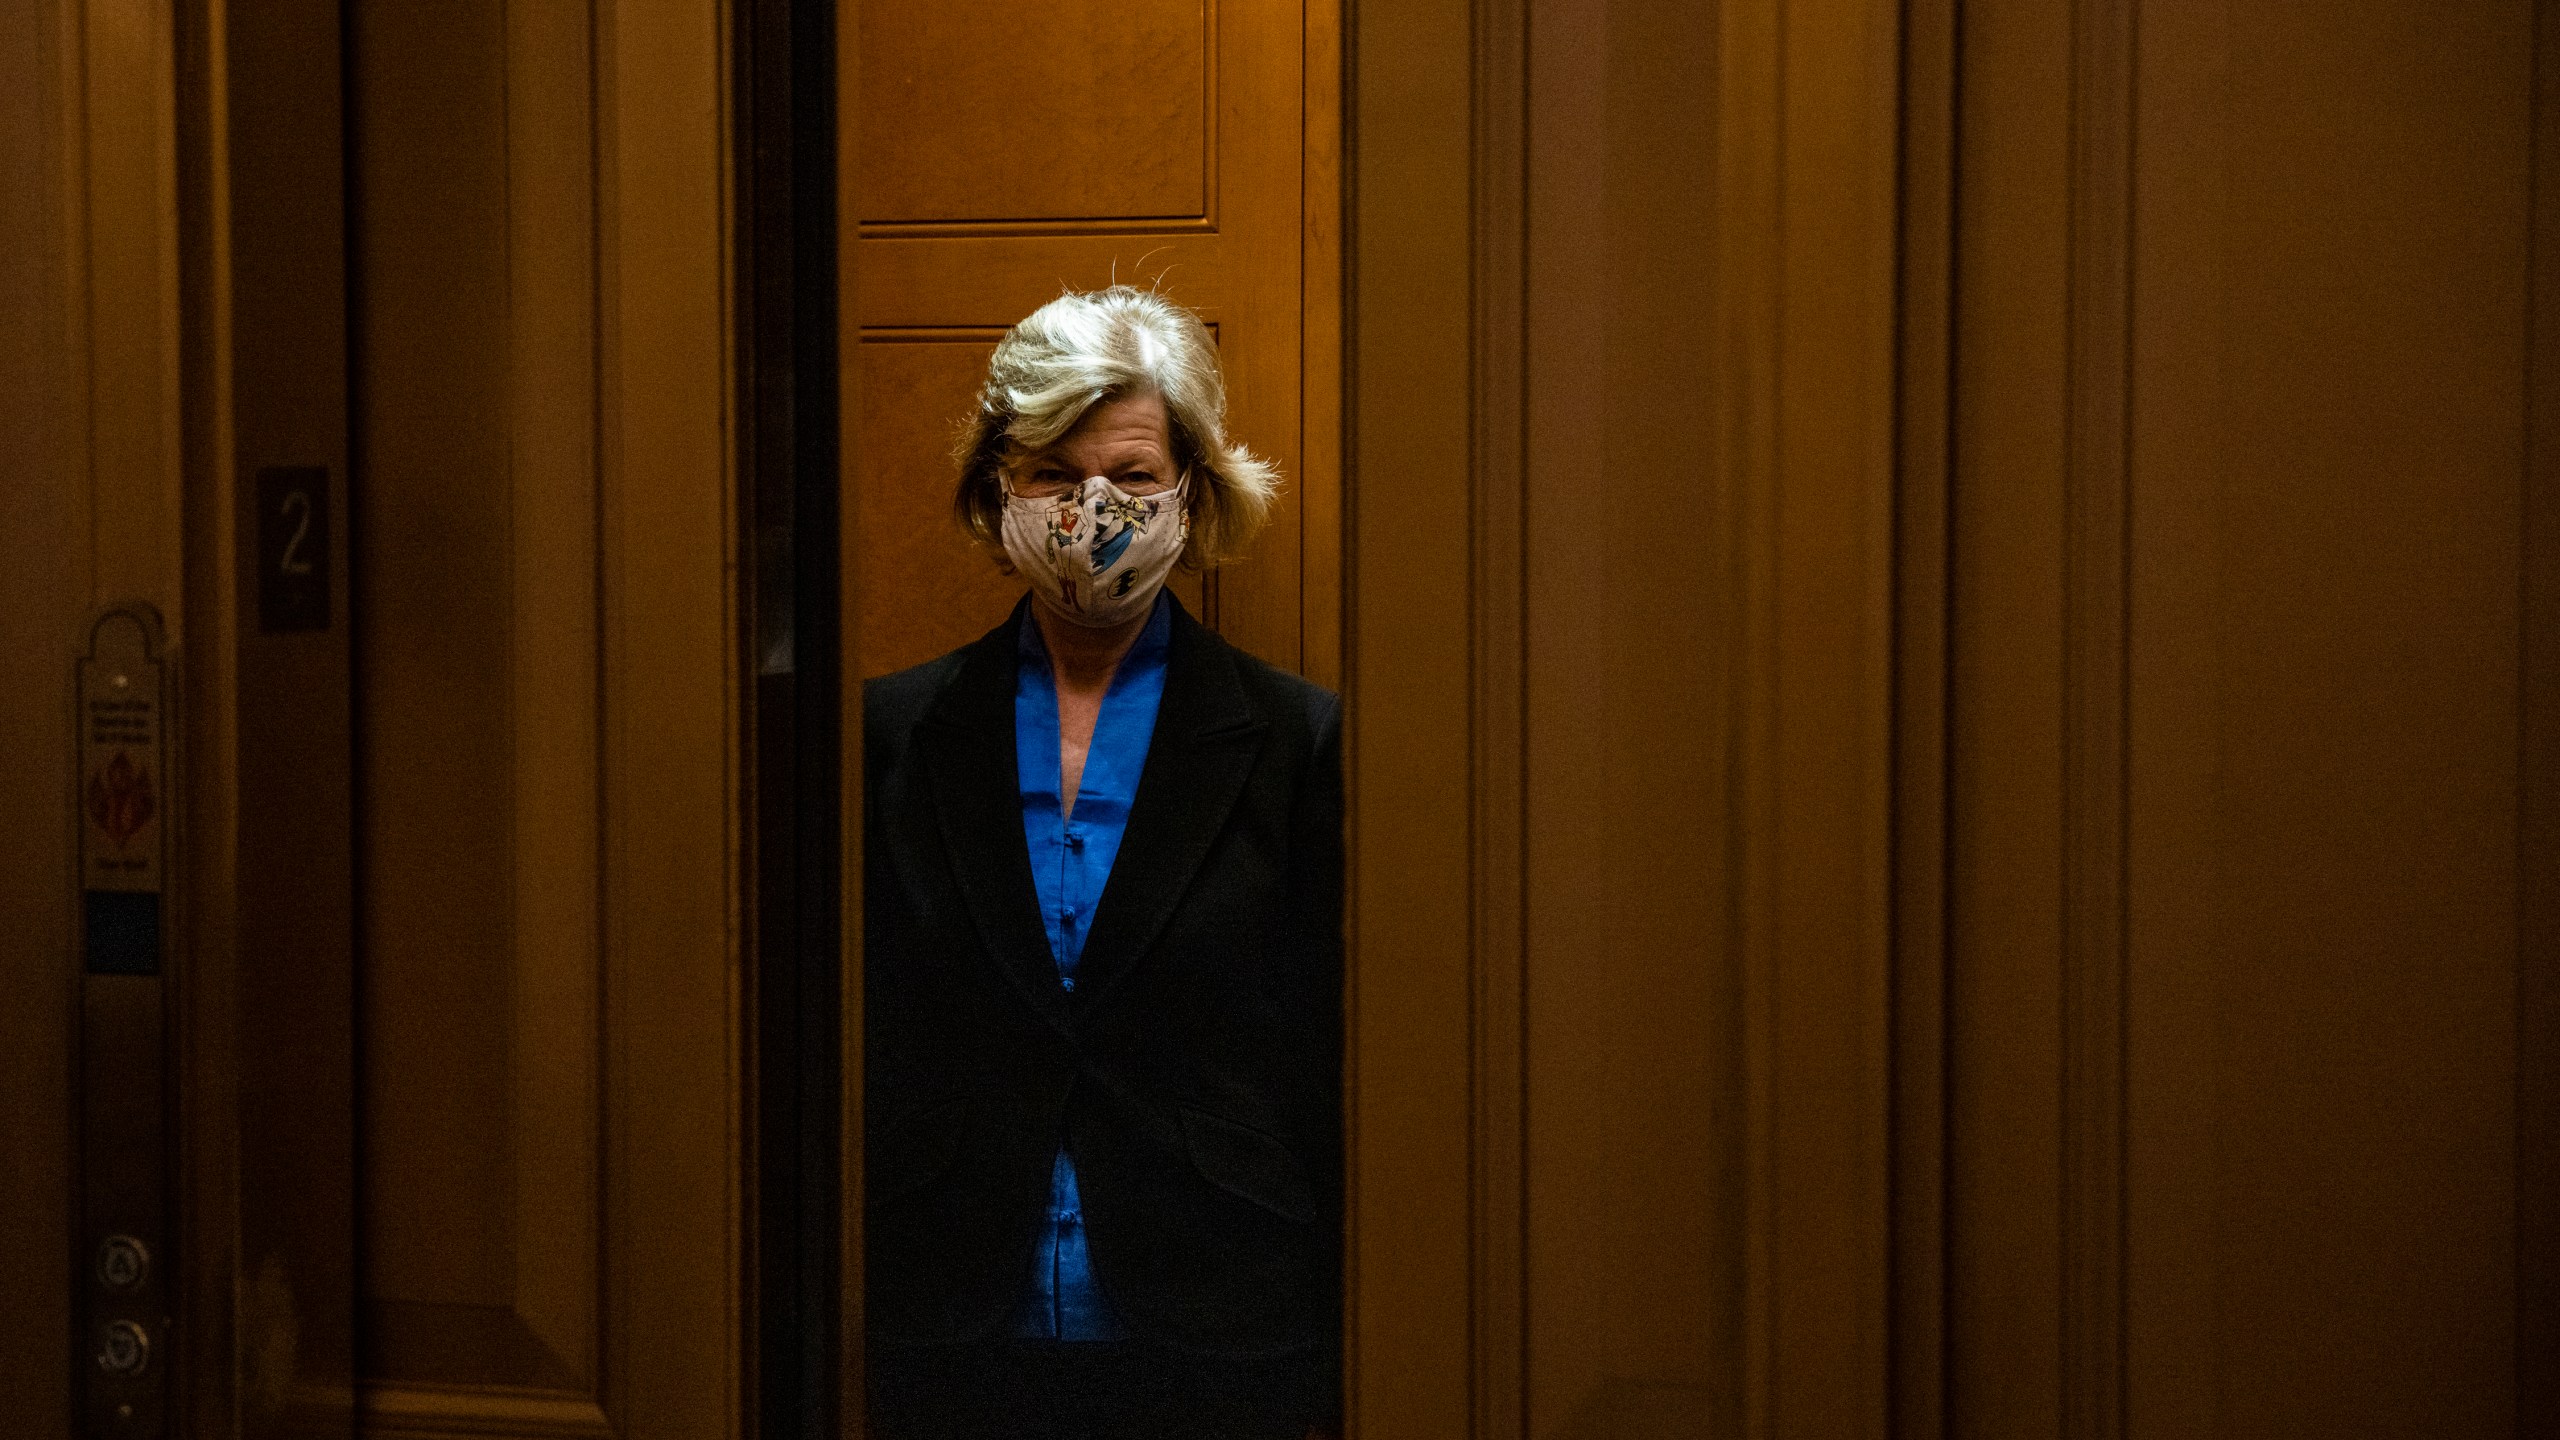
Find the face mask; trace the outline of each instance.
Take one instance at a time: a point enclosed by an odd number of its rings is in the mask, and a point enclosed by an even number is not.
[[[1087,626],[1106,629],[1137,617],[1150,605],[1182,552],[1188,531],[1183,483],[1158,496],[1134,497],[1100,476],[1091,476],[1069,495],[1048,499],[1006,495],[1001,534],[1007,554],[1045,602],[1064,617]]]

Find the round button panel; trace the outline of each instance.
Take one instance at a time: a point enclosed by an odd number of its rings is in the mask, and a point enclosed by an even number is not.
[[[96,1275],[99,1283],[110,1290],[129,1291],[139,1289],[147,1277],[149,1269],[149,1253],[142,1241],[129,1235],[117,1234],[108,1237],[100,1244],[96,1261]]]
[[[141,1374],[149,1363],[150,1340],[147,1333],[140,1324],[130,1320],[109,1321],[102,1329],[97,1360],[101,1370],[109,1374],[129,1377]]]

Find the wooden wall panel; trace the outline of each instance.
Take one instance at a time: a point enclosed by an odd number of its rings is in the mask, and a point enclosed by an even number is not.
[[[1468,284],[1475,249],[1518,219],[1473,211],[1472,111],[1478,78],[1467,4],[1454,0],[1352,6],[1346,35],[1345,538],[1345,671],[1349,862],[1347,1396],[1355,1436],[1517,1434],[1517,1413],[1483,1415],[1477,1395],[1518,1364],[1516,1335],[1479,1335],[1471,1324],[1479,1249],[1517,1261],[1516,1231],[1488,1233],[1474,1197],[1518,1190],[1517,1166],[1480,1177],[1473,1110],[1485,1088],[1476,1057],[1480,1045],[1516,1051],[1516,1033],[1483,1037],[1471,1011],[1489,950],[1471,933],[1477,894],[1517,887],[1496,856],[1481,859],[1467,804],[1477,772],[1475,636],[1482,611],[1471,590],[1477,474],[1468,462],[1474,435],[1516,421],[1518,398],[1479,422],[1478,325]],[[1517,72],[1482,77],[1495,93],[1518,86]]]
[[[2057,484],[2067,444],[2068,127],[2049,118],[2069,103],[2069,7],[2056,5],[1965,15],[1962,79],[1962,214],[1955,292],[1969,301],[1957,331],[1955,420],[1960,471],[1954,483],[1951,666],[1949,827],[1958,838],[1947,902],[1961,939],[1947,959],[1949,1166],[1957,1186],[1948,1217],[1947,1325],[1963,1342],[1952,1349],[1947,1402],[1954,1435],[2060,1434],[2061,1098],[2061,841],[2064,499]],[[1979,966],[1976,956],[2032,956],[2041,965]],[[1996,87],[1984,72],[2017,78]]]
[[[2531,10],[2521,2],[2446,13],[2432,6],[2381,6],[2317,20],[2273,7],[2233,8],[2223,141],[2220,465],[2157,480],[2212,485],[2223,539],[2213,598],[2217,650],[2217,1148],[2189,1174],[2216,1189],[2222,1423],[2236,1433],[2370,1424],[2449,1435],[2501,1433],[2516,1424],[2512,1386],[2518,523]]]
[[[174,1070],[176,1234],[154,1259],[170,1268],[176,1321],[152,1359],[172,1369],[173,1433],[238,1433],[243,1381],[274,1377],[266,1419],[284,1402],[308,1420],[344,1414],[344,1327],[244,1366],[234,1348],[263,1310],[239,1266],[243,1252],[278,1263],[267,1295],[299,1292],[323,1310],[344,1279],[343,1171],[275,1164],[325,1155],[347,1132],[332,1120],[330,999],[345,975],[325,949],[335,919],[324,902],[268,928],[252,976],[235,966],[237,777],[233,470],[286,452],[336,465],[343,365],[335,346],[335,43],[325,14],[315,57],[309,7],[269,7],[236,34],[199,14],[80,5],[28,7],[10,17],[9,223],[0,307],[11,517],[7,526],[9,783],[16,798],[5,915],[9,1151],[17,1161],[0,1247],[28,1271],[4,1286],[0,1378],[15,1425],[35,1436],[69,1433],[67,1402],[88,1348],[69,1320],[82,1273],[68,1234],[71,1000],[76,983],[67,856],[68,772],[65,636],[92,603],[139,598],[161,611],[173,642],[181,789],[166,796],[183,830],[170,902],[170,1049],[156,1057]],[[318,867],[274,866],[265,899],[328,880],[333,755],[330,709],[340,673],[324,653],[315,667],[267,667],[299,681],[300,707],[270,717],[266,752],[303,744],[305,809],[278,804],[262,818],[275,827],[311,819]],[[298,66],[241,129],[240,164],[218,176],[207,160],[233,131],[216,58],[235,47],[252,75],[286,59]],[[253,210],[278,201],[296,222],[244,237],[212,198],[233,183]],[[239,1025],[240,1000],[289,969],[297,988]],[[298,1066],[296,1096],[277,1106],[267,1081]],[[234,349],[234,303],[255,322],[247,353]],[[245,1219],[236,1203],[244,1190],[276,1203]],[[244,1123],[243,1094],[258,1098],[268,1129]],[[257,1056],[243,1068],[234,1046],[245,1029]],[[259,119],[301,128],[287,144]]]
[[[508,468],[506,208],[506,119],[504,9],[496,5],[371,8],[358,29],[359,238],[363,347],[356,528],[366,542],[357,596],[363,724],[364,1291],[373,1313],[367,1371],[378,1380],[404,1377],[400,1353],[416,1343],[411,1306],[505,1307],[510,1300],[507,1101],[515,871],[511,832],[512,508]]]
[[[1354,1423],[1367,1435],[1885,1434],[1886,1042],[1896,11],[1866,4],[1617,5],[1360,8],[1354,18],[1348,407],[1354,902]]]
[[[369,1429],[417,1433],[723,1435],[739,1428],[743,1370],[735,721],[723,10],[713,3],[622,12],[583,4],[516,4],[417,29],[411,67],[363,97],[398,108],[397,81],[442,82],[443,129],[371,135],[409,164],[378,166],[372,255],[389,279],[369,370],[387,550],[374,592],[382,739],[381,893],[383,1174],[375,1190],[389,1283],[444,1304],[406,1378],[362,1395]],[[176,1268],[175,1434],[347,1434],[352,1422],[350,897],[347,531],[336,531],[335,631],[257,634],[248,479],[267,463],[346,465],[339,18],[334,5],[30,6],[9,13],[0,157],[13,199],[0,230],[0,432],[18,472],[6,491],[6,793],[24,801],[0,887],[11,1186],[0,1208],[0,1393],[18,1431],[64,1435],[74,1366],[69,1151],[68,649],[73,622],[98,598],[144,598],[168,616],[184,685],[174,1046],[182,1236],[159,1260]],[[499,1316],[559,1362],[545,1389],[501,1386],[471,1317]],[[399,1044],[438,1024],[446,1051],[404,1058]]]
[[[2535,182],[2533,11],[2523,3],[1918,8],[1903,155],[1925,172],[1933,104],[1954,104],[1951,213],[1907,168],[1898,312],[1876,222],[1897,48],[1891,15],[1862,4],[1552,9],[1395,0],[1353,14],[1347,664],[1353,682],[1358,1422],[1365,1434],[1883,1431],[1884,1277],[1899,1276],[1895,1432],[2524,1434],[2551,1412],[2549,187]],[[377,1389],[371,1423],[416,1432],[727,1434],[740,1413],[734,614],[717,8],[512,7],[478,64],[504,69],[502,146],[481,134],[477,181],[504,193],[454,259],[506,301],[424,315],[448,341],[475,325],[446,419],[496,416],[419,528],[476,505],[447,568],[381,574],[401,594],[443,587],[468,651],[424,634],[371,682],[425,703],[383,730],[461,737],[466,783],[415,782],[392,754],[372,761],[416,810],[488,840],[471,903],[433,913],[386,891],[379,942],[395,986],[426,979],[400,904],[451,930],[456,987],[420,1005],[473,1027],[454,1085],[384,1076],[383,1103],[438,1120],[475,1168],[418,1164],[461,1211],[421,1289],[504,1313],[572,1378],[505,1393],[452,1349],[409,1367],[450,1384]],[[218,54],[167,70],[169,31],[37,32],[59,129],[10,129],[10,173],[62,179],[60,204],[13,208],[0,232],[8,431],[54,478],[8,490],[9,793],[42,808],[48,628],[94,593],[161,595],[190,637],[194,824],[230,836],[238,720],[227,712],[237,576]],[[196,856],[187,1003],[197,1232],[220,1236],[236,1124],[222,845]],[[11,1154],[62,1145],[63,1031],[45,1040],[45,836],[9,842]],[[12,1416],[59,1433],[43,1184],[12,1187],[1,1362]],[[237,1256],[203,1250],[189,1292],[199,1433],[229,1433],[234,1334],[264,1303]],[[1880,614],[1898,584],[1897,851],[1882,841]],[[1881,563],[1890,321],[1904,350],[1899,569]],[[1701,429],[1695,529],[1662,521],[1682,491],[1658,452]],[[1949,386],[1953,466],[1928,479],[1929,406]],[[1884,1248],[1880,1156],[1894,1126],[1899,1253]],[[1888,1017],[1877,919],[1890,878],[1899,1013]],[[1703,317],[1700,366],[1676,372],[1670,317]],[[880,296],[921,293],[880,235]],[[468,693],[420,691],[404,666],[446,664]],[[1880,1038],[1897,1026],[1901,1090],[1885,1111]],[[1004,262],[1015,298],[1044,298],[1039,264]],[[181,274],[206,282],[183,311],[202,350],[174,340]],[[1932,355],[1930,305],[1951,298],[1952,346]],[[165,122],[201,171],[173,179]]]
[[[12,198],[0,211],[0,453],[13,457],[11,479],[0,487],[0,812],[25,819],[0,828],[0,1153],[11,1157],[13,1183],[0,1188],[0,1409],[35,1440],[67,1438],[71,1427],[71,1294],[67,1280],[72,1225],[73,889],[71,645],[92,595],[89,511],[94,502],[85,429],[88,383],[76,342],[85,330],[79,296],[85,258],[79,247],[79,86],[72,45],[80,6],[18,5],[0,16],[0,191]]]
[[[596,13],[598,482],[603,907],[604,1355],[608,1413],[633,1438],[738,1435],[747,1406],[748,1322],[743,1301],[747,1090],[741,956],[741,687],[735,396],[728,13],[714,0],[617,6]]]
[[[1522,566],[1525,856],[1525,1401],[1522,1434],[1695,1435],[1737,1420],[1729,1388],[1718,1415],[1713,1384],[1738,1356],[1739,1087],[1731,826],[1732,674],[1727,609],[1704,601],[1731,584],[1732,509],[1712,440],[1716,386],[1687,362],[1693,337],[1716,330],[1718,275],[1694,258],[1713,242],[1718,164],[1717,13],[1688,5],[1541,6],[1530,18],[1525,465]]]
[[[1946,974],[1950,880],[1947,863],[1950,512],[1947,477],[1951,457],[1955,151],[1958,111],[1958,0],[1919,0],[1906,6],[1900,97],[1901,169],[1897,295],[1897,448],[1894,502],[1892,884],[1891,1254],[1885,1273],[1891,1290],[1886,1374],[1890,1433],[1914,1440],[1937,1440],[1946,1433],[1948,1013]]]
[[[855,559],[848,576],[855,632],[863,637],[865,669],[884,672],[923,662],[978,637],[1008,613],[1022,593],[1021,585],[967,536],[952,517],[952,451],[957,419],[967,413],[1000,329],[922,333],[902,340],[875,335],[861,342],[863,460],[855,485],[861,522],[852,535]]]
[[[507,235],[508,570],[503,580],[511,625],[508,648],[510,930],[514,961],[504,1022],[509,1040],[513,1311],[568,1375],[593,1377],[602,1369],[603,1266],[618,1263],[599,1231],[602,1175],[595,1148],[604,1129],[602,918],[606,790],[598,737],[603,723],[601,563],[604,557],[599,452],[598,264],[593,241],[604,206],[592,150],[594,37],[589,11],[574,4],[506,5]]]
[[[651,118],[688,92],[713,116],[724,77],[715,9],[625,18],[564,4],[368,10],[357,48],[365,137],[362,237],[365,594],[366,1207],[364,1432],[377,1434],[712,1435],[732,1433],[744,1415],[744,1038],[737,954],[737,689],[722,133]]]
[[[2517,1407],[2520,1434],[2549,1435],[2560,1414],[2560,242],[2560,191],[2546,167],[2560,145],[2560,98],[2546,73],[2560,45],[2560,10],[2535,8],[2532,216],[2527,351],[2527,423],[2523,505],[2522,648],[2518,866],[2521,886],[2517,1034]]]
[[[213,1344],[187,1357],[207,1381],[230,1367],[238,1387],[190,1420],[207,1430],[235,1422],[244,1436],[345,1434],[352,1420],[356,1225],[356,925],[350,564],[333,564],[325,629],[269,629],[261,616],[261,472],[272,466],[319,466],[329,479],[331,555],[353,552],[342,32],[336,6],[305,0],[224,13],[219,44],[201,47],[207,102],[220,105],[204,144],[221,146],[222,168],[191,201],[218,246],[199,272],[217,292],[203,311],[223,318],[217,372],[189,394],[190,411],[213,419],[190,466],[190,488],[227,511],[227,529],[189,513],[190,540],[230,542],[219,561],[192,552],[188,567],[218,586],[231,676],[190,698],[232,715],[226,746],[197,749],[198,786],[229,802],[185,838],[199,861],[217,867],[197,889],[206,920],[182,985],[201,1005],[180,1047],[203,1043],[230,1063],[182,1063],[180,1086],[217,1106],[218,1126],[191,1124],[181,1146],[201,1157],[190,1236],[204,1290],[192,1333],[207,1334],[237,1315],[237,1361]],[[214,617],[191,603],[197,633]]]
[[[859,7],[867,102],[861,109],[859,214],[865,224],[1193,219],[1208,224],[1215,187],[1216,43],[1218,8],[1205,0],[1148,0],[1108,5],[1091,0],[1028,9],[989,0],[964,5],[874,2]]]
[[[1946,852],[1944,1392],[1911,1387],[1929,1434],[2524,1433],[2518,1257],[2547,1222],[2520,1188],[2519,1038],[2538,951],[2516,918],[2537,851],[2519,788],[2527,713],[2526,424],[2535,54],[2530,6],[2373,6],[2345,13],[2098,3],[1966,10],[1955,151],[1952,535],[1928,560],[1948,577]]]
[[[563,141],[588,123],[584,18],[573,7],[488,6],[470,10],[368,10],[359,40],[364,139],[364,471],[359,528],[367,543],[360,616],[365,685],[364,1302],[369,1425],[376,1432],[453,1423],[472,1389],[520,1420],[525,1392],[545,1392],[544,1421],[605,1428],[599,1401],[600,1196],[598,610],[591,295],[592,168],[583,146]]]

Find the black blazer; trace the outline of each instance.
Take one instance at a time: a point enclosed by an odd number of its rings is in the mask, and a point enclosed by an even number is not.
[[[1073,993],[1062,988],[1036,904],[1019,798],[1013,713],[1021,608],[971,646],[866,685],[866,930],[865,973],[867,1328],[882,1341],[927,1343],[999,1336],[1025,1291],[1061,1140],[1075,1158],[1091,1260],[1104,1293],[1134,1333],[1211,1350],[1270,1351],[1330,1340],[1338,1331],[1341,1146],[1342,785],[1337,697],[1229,646],[1176,605],[1160,712],[1117,860],[1095,914]]]

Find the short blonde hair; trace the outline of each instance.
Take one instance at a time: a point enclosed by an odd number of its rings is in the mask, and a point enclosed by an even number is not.
[[[1228,437],[1225,428],[1225,390],[1217,352],[1206,328],[1194,313],[1151,292],[1117,284],[1093,292],[1065,292],[1015,325],[995,348],[975,409],[954,448],[961,471],[954,509],[970,534],[1001,552],[1005,466],[1064,437],[1097,405],[1135,394],[1157,394],[1166,408],[1176,470],[1188,476],[1190,531],[1181,563],[1196,568],[1232,559],[1265,519],[1280,483],[1274,467]]]

